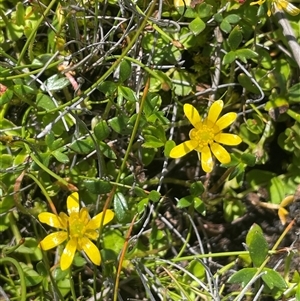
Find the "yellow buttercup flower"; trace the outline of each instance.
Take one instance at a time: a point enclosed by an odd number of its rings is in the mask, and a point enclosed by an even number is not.
[[[300,9],[296,7],[292,4],[290,3],[286,0],[261,0],[250,3],[250,5],[254,5],[256,4],[261,5],[265,2],[267,1],[268,8],[268,12],[267,13],[270,17],[272,8],[276,7],[279,10],[283,10],[291,15],[295,16],[299,14],[300,13]]]
[[[68,269],[72,263],[76,250],[81,251],[83,250],[90,259],[95,265],[100,265],[101,261],[100,251],[91,240],[96,240],[100,234],[96,231],[100,228],[102,219],[102,225],[105,225],[113,219],[114,215],[113,211],[107,209],[103,220],[103,213],[103,211],[91,219],[86,207],[80,209],[79,202],[79,197],[77,192],[73,192],[67,199],[67,208],[69,216],[62,212],[58,215],[47,212],[43,212],[38,215],[40,222],[48,224],[48,225],[63,230],[52,233],[45,237],[40,243],[41,248],[44,250],[49,250],[61,244],[67,240],[67,243],[60,258],[60,266],[62,270]]]
[[[243,141],[239,136],[232,134],[222,133],[222,131],[236,120],[237,114],[232,112],[226,114],[219,118],[221,112],[224,104],[222,100],[218,100],[213,103],[210,108],[206,119],[202,120],[196,108],[190,104],[184,104],[184,113],[194,127],[189,134],[190,140],[184,142],[173,148],[170,153],[170,158],[180,158],[193,150],[197,150],[202,168],[207,173],[212,171],[214,165],[211,152],[221,163],[226,164],[231,161],[230,155],[220,143],[227,145],[238,145]]]

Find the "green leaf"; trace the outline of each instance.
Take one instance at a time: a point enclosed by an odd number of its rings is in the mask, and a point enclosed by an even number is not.
[[[96,179],[93,178],[89,179],[83,179],[83,184],[90,193],[95,194],[105,194],[110,192],[112,187],[112,186],[109,181],[100,179]]]
[[[226,20],[225,19],[221,22],[220,26],[221,30],[228,34],[231,30],[232,28],[231,24]]]
[[[235,14],[231,14],[229,15],[224,18],[227,22],[231,24],[235,24],[239,22],[241,19],[241,17],[239,15]]]
[[[121,222],[127,221],[129,210],[128,206],[127,201],[123,194],[119,192],[117,192],[114,196],[113,202],[114,206],[114,210],[118,221]]]
[[[14,93],[17,97],[23,101],[28,103],[30,104],[32,103],[28,102],[29,99],[27,98],[32,97],[36,94],[36,90],[29,86],[23,85],[14,85],[13,89]]]
[[[47,136],[46,134],[45,141],[46,144],[50,150],[54,150],[52,148],[53,142],[54,144],[55,138],[54,134],[51,130]]]
[[[194,276],[199,279],[204,280],[205,274],[205,269],[203,265],[197,260],[192,260],[185,268]],[[184,273],[183,280],[186,283],[190,283],[191,280],[190,275],[188,275]]]
[[[137,206],[137,210],[138,214],[142,214],[145,210],[147,207],[149,203],[149,198],[145,198],[143,199],[139,202]]]
[[[69,84],[70,86],[70,81],[65,77],[60,77],[62,76],[58,74],[54,74],[54,75],[47,79],[44,83],[45,86],[51,91],[59,91],[68,86]],[[45,90],[44,86],[43,85],[40,89]]]
[[[258,88],[251,80],[249,76],[244,73],[240,73],[238,76],[238,81],[246,90],[255,94],[259,94],[260,93]]]
[[[107,121],[105,120],[101,120],[94,128],[94,133],[97,140],[102,141],[108,137],[110,133],[110,130],[107,124]]]
[[[252,133],[256,134],[260,134],[264,131],[265,125],[263,119],[262,121],[262,117],[256,114],[254,114],[253,117],[253,119],[247,119],[246,122],[248,128]]]
[[[104,81],[98,86],[98,90],[99,90],[104,93],[106,97],[113,96],[114,96],[118,87],[119,86],[115,83],[110,81]]]
[[[243,153],[241,157],[242,162],[246,164],[246,165],[251,167],[255,166],[256,160],[256,159],[255,155],[248,153]]]
[[[263,48],[257,48],[256,50],[258,54],[258,55],[257,59],[253,59],[253,61],[257,62],[260,65],[265,69],[271,70],[273,67],[272,56],[271,58],[270,52]]]
[[[59,138],[55,140],[52,145],[50,149],[50,146],[49,149],[54,150],[59,149],[59,147],[61,151],[61,149],[64,144],[64,140],[61,138]],[[64,146],[64,150],[66,149]]]
[[[192,32],[194,35],[198,35],[199,34],[205,29],[206,25],[204,21],[198,17],[196,17],[193,21],[189,23],[189,28]]]
[[[19,136],[21,136],[21,128],[17,129],[17,126],[12,122],[4,118],[1,120],[0,121],[0,129],[3,131],[0,131],[6,135]],[[1,163],[1,159],[0,161]]]
[[[265,284],[271,289],[277,288],[278,289],[282,290],[287,288],[287,285],[284,279],[283,278],[279,273],[272,269],[266,268],[265,267],[262,271],[267,273],[263,275],[262,278]]]
[[[0,219],[0,233],[6,230],[10,227],[10,222],[11,224],[9,217],[9,215],[4,213],[7,213],[10,208],[12,207],[11,205],[9,209],[5,208],[2,208],[2,205],[3,201],[0,201],[0,214],[1,212]],[[2,211],[4,209],[3,213]],[[5,209],[6,209],[8,210],[6,211]]]
[[[228,44],[231,50],[235,51],[240,45],[243,39],[243,35],[241,29],[239,25],[238,25],[233,28],[233,29],[230,33],[228,39]]]
[[[256,274],[257,270],[256,268],[244,268],[233,274],[228,280],[229,283],[235,283],[239,284],[243,287],[245,287],[251,280],[254,276]]]
[[[300,101],[300,83],[296,83],[296,84],[289,88],[288,93],[288,98],[290,102],[292,102],[299,103]]]
[[[116,132],[123,135],[128,134],[130,134],[132,129],[132,125],[129,125],[128,122],[129,118],[128,117],[123,115],[118,115],[120,116],[114,117],[108,121],[109,124],[115,132]]]
[[[18,2],[16,6],[16,13],[15,18],[16,16],[16,25],[22,26],[20,25],[25,25],[24,17],[25,15],[25,10],[23,4],[20,2]]]
[[[134,103],[137,102],[137,98],[135,92],[131,89],[127,87],[121,86],[119,86],[118,89],[118,96],[122,96],[123,97],[127,100]]]
[[[222,62],[222,64],[227,65],[225,64],[230,64],[235,61],[236,57],[236,55],[234,51],[230,51],[224,55]]]
[[[75,152],[79,154],[81,154],[85,155],[90,153],[95,150],[95,148],[93,140],[90,137],[83,140],[78,140],[73,142],[69,147]]]
[[[36,100],[36,105],[46,111],[54,109],[56,107],[52,100],[49,96],[42,93],[37,93]]]
[[[41,67],[45,66],[46,62],[47,64],[51,58],[52,60],[53,55],[51,54],[45,53],[47,54],[42,54],[38,56],[33,59],[32,64],[35,67]]]
[[[198,196],[202,194],[205,190],[205,189],[201,181],[197,181],[197,182],[192,183],[190,187],[190,191],[191,195],[196,196]]]
[[[149,196],[148,196],[150,200],[154,202],[158,202],[161,198],[161,194],[157,191],[154,190],[150,191]]]
[[[87,262],[84,258],[79,255],[79,253],[75,253],[74,260],[73,259],[72,265],[76,266],[77,267],[81,267],[85,266]]]
[[[1,198],[0,203],[0,214],[4,214],[8,212],[14,205],[14,199],[12,195],[8,195]],[[0,219],[0,228],[1,230],[1,225],[4,226],[3,230],[5,230],[5,218],[4,220]]]
[[[242,201],[232,198],[233,199],[227,198],[223,201],[223,205],[224,217],[227,222],[231,222],[244,215],[246,211],[246,207],[243,203]]]
[[[270,195],[270,199],[271,203],[276,204],[280,204],[283,199],[284,199],[286,192],[286,183],[281,178],[277,177],[273,177],[270,182],[270,187],[269,191]]]
[[[300,299],[300,284],[299,282],[296,288],[296,292],[295,297],[296,297],[296,301],[299,301]]]
[[[246,237],[246,243],[248,247],[250,256],[255,267],[259,267],[264,261],[265,260],[267,255],[268,255],[268,245],[261,228],[256,224],[254,224],[250,229]]]
[[[66,164],[70,162],[68,161],[70,161],[68,156],[67,155],[63,153],[58,150],[56,150],[52,152],[52,155],[58,160],[56,161]]]
[[[161,87],[162,90],[167,91],[171,89],[172,87],[172,82],[170,78],[162,71],[158,70],[155,70],[155,74],[154,78],[157,80],[159,80]]]
[[[119,81],[122,83],[130,77],[132,70],[130,61],[124,60],[120,63],[119,76]]]
[[[117,158],[117,157],[112,148],[105,143],[106,142],[101,141],[100,140],[99,145],[100,150],[104,156],[110,159],[116,160]]]
[[[250,49],[239,49],[235,51],[236,55],[242,62],[247,63],[247,59],[255,58],[258,57],[258,54],[252,50]]]
[[[18,40],[22,37],[24,28],[23,26],[20,26],[10,22],[9,21],[6,25],[7,38],[12,41],[14,41],[14,42]]]
[[[194,207],[197,212],[205,216],[206,214],[206,208],[205,204],[200,198],[196,197],[194,197]]]
[[[9,167],[13,166],[13,156],[12,156],[9,154],[1,154],[0,157],[0,168],[1,170],[5,170],[7,168],[11,168]]]
[[[43,258],[41,249],[38,247],[38,243],[36,239],[31,237],[26,237],[25,240],[24,244],[23,244],[18,248],[14,251],[14,253],[19,254],[27,254],[29,255],[31,260],[34,261],[39,261]]]
[[[175,70],[172,77],[173,81],[173,83],[174,93],[179,96],[186,96],[190,94],[195,83],[195,79],[194,79],[193,75],[186,71],[182,70]]]
[[[197,13],[199,18],[205,18],[209,17],[213,15],[213,6],[204,2],[201,3],[201,4],[197,6]]]
[[[149,148],[156,148],[160,147],[164,145],[164,142],[157,138],[157,137],[150,135],[145,135],[144,137],[145,141],[142,145],[142,147]]]
[[[164,152],[165,156],[169,157],[170,152],[176,145],[176,144],[173,140],[169,140],[165,143]]]
[[[63,279],[58,281],[57,284],[57,288],[58,286],[59,290],[63,297],[65,297],[70,291],[71,283],[70,279],[69,279],[65,277]]]
[[[179,200],[177,203],[177,207],[180,208],[185,208],[190,206],[194,203],[193,202],[194,197],[192,196],[187,196],[185,197],[184,197],[180,199]]]
[[[124,246],[125,240],[123,233],[122,233],[118,230],[108,230],[103,233],[103,245],[104,249],[108,249],[113,251],[116,254],[114,255],[118,255]]]
[[[176,5],[176,3],[174,0],[174,4],[179,14],[184,15],[184,17],[189,18],[194,18],[196,14],[192,8],[188,5],[184,5],[184,2],[182,1],[179,2],[179,5]]]
[[[0,44],[3,44],[5,41],[5,35],[3,31],[3,30],[0,29]],[[6,70],[9,72],[9,69]]]
[[[147,166],[151,163],[152,163],[153,160],[156,154],[156,150],[153,148],[141,148],[140,153],[141,151],[142,161],[145,166]]]
[[[47,277],[48,276],[48,272],[43,262],[41,261],[36,264],[36,269],[39,274],[44,277]]]
[[[1,106],[9,102],[13,97],[13,91],[11,89],[7,89],[2,95],[0,93],[0,106]]]
[[[40,283],[43,279],[44,278],[40,275],[34,270],[22,262],[20,262],[20,264],[24,273],[25,277],[26,286],[28,287],[30,286],[34,286]]]
[[[220,13],[216,13],[216,15],[215,13],[213,17],[216,22],[221,23],[223,20],[224,19],[222,14]]]

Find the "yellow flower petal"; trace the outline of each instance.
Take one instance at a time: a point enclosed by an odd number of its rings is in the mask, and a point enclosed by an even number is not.
[[[196,108],[193,105],[189,104],[185,104],[184,107],[184,112],[186,116],[192,125],[196,128],[199,123],[201,123],[201,117],[198,112]]]
[[[59,215],[60,220],[65,230],[66,229],[67,229],[69,221],[69,217],[66,213],[62,212],[60,212]]]
[[[100,251],[99,250],[94,243],[91,242],[88,238],[84,237],[78,240],[78,243],[80,247],[86,254],[92,262],[96,265],[100,265],[101,261]]]
[[[61,231],[57,232],[55,232],[48,235],[43,239],[40,243],[41,248],[46,251],[47,250],[51,249],[59,245],[64,242],[67,238],[67,232]]]
[[[211,172],[213,168],[213,161],[212,157],[211,152],[208,146],[204,146],[201,153],[201,164],[203,171],[205,171],[207,173]]]
[[[216,125],[219,129],[220,130],[222,130],[227,127],[235,121],[237,117],[237,114],[232,112],[231,112],[224,115],[217,120]]]
[[[241,143],[242,141],[242,139],[237,135],[226,133],[220,133],[216,135],[215,136],[214,138],[215,142],[216,142],[227,145],[237,145]]]
[[[73,261],[74,256],[77,248],[77,240],[75,239],[70,239],[67,244],[61,256],[60,263],[61,270],[65,270],[69,268]]]
[[[229,154],[224,147],[217,143],[213,143],[211,146],[211,149],[214,155],[221,163],[226,164],[230,162],[231,160],[231,158]]]
[[[279,0],[277,5],[279,9],[283,8],[283,10],[290,14],[290,15],[295,16],[299,14],[300,13],[300,9],[296,7],[292,4],[285,0]]]
[[[46,212],[43,212],[38,215],[38,220],[39,218],[40,222],[44,223],[52,227],[63,229],[65,228],[63,224],[58,216],[54,214]]]
[[[179,158],[187,154],[193,150],[198,146],[198,142],[194,140],[188,140],[174,147],[171,151],[169,155],[172,158]]]
[[[295,196],[293,195],[289,195],[287,196],[281,201],[280,206],[283,207],[284,207],[290,204],[295,200]]]
[[[88,211],[86,207],[82,208],[81,209],[79,215],[80,220],[85,224],[87,224],[90,219],[90,217]]]
[[[283,226],[284,225],[286,224],[286,217],[287,217],[289,213],[285,208],[281,207],[278,210],[278,215],[280,220]]]
[[[216,100],[211,106],[208,113],[207,120],[208,120],[213,123],[215,123],[217,120],[223,108],[223,104],[224,105],[222,100]]]
[[[191,0],[176,0],[172,1],[174,2],[174,7],[177,7],[175,8],[181,7],[190,6]]]
[[[72,194],[68,196],[67,201],[67,208],[69,215],[73,212],[78,213],[79,211],[79,196],[77,192],[73,192]]]
[[[260,1],[255,1],[250,3],[250,5],[254,5],[259,4],[257,5],[261,5],[267,0],[258,0]]]
[[[85,235],[86,237],[91,239],[93,240],[97,240],[99,236],[99,233],[95,230],[86,229]]]
[[[95,230],[99,228],[100,228],[101,223],[103,216],[103,212],[102,212],[98,214],[90,220],[86,227],[87,230]],[[109,223],[114,217],[114,213],[112,210],[108,209],[107,209],[105,213],[104,219],[102,223],[103,226]]]

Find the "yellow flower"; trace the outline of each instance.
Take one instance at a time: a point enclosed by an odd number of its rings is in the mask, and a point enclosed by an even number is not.
[[[102,219],[102,224],[104,225],[108,223],[113,219],[114,215],[113,211],[109,210],[106,210],[105,215],[103,219],[103,213],[101,212],[91,219],[86,208],[85,207],[80,209],[79,202],[79,197],[77,192],[73,192],[67,199],[67,208],[69,216],[62,212],[58,215],[52,214],[54,213],[43,212],[38,215],[40,222],[45,223],[52,227],[58,228],[62,230],[57,232],[52,233],[45,237],[40,243],[41,248],[44,250],[52,249],[67,240],[67,243],[61,256],[60,263],[61,269],[64,270],[68,269],[72,263],[76,250],[81,251],[83,250],[90,259],[95,265],[100,265],[101,261],[100,251],[91,240],[96,240],[100,234],[96,230],[100,228]]]
[[[254,5],[256,4],[261,5],[265,2],[267,1],[268,8],[268,12],[267,13],[269,17],[271,14],[271,9],[275,7],[279,10],[283,10],[290,14],[291,15],[295,16],[299,14],[300,13],[300,9],[296,7],[290,3],[286,0],[261,0],[250,3],[250,5]]]
[[[242,141],[240,137],[234,134],[222,133],[223,130],[235,121],[237,114],[232,112],[226,114],[219,119],[220,114],[224,105],[222,100],[218,100],[213,103],[209,110],[207,118],[203,121],[195,107],[190,104],[184,104],[184,113],[194,127],[189,134],[190,140],[184,142],[173,148],[170,153],[170,157],[175,158],[180,158],[193,150],[197,150],[200,160],[200,152],[202,156],[201,161],[202,169],[206,172],[211,172],[213,168],[213,161],[211,151],[214,155],[221,163],[226,164],[231,161],[231,157],[224,147],[222,147],[219,143],[230,145],[239,145]]]

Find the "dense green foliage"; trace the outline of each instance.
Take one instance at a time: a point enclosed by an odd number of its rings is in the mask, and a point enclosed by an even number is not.
[[[300,87],[299,80],[300,58],[300,17],[287,15],[291,4],[284,0],[262,2],[213,0],[176,1],[116,0],[32,0],[28,1],[0,0],[0,292],[1,300],[244,300],[263,300],[271,299],[300,300],[300,276],[293,263],[297,254],[293,244],[300,178]],[[66,199],[73,191],[78,191],[82,207],[87,207],[92,217],[109,208],[114,211],[114,220],[99,229],[99,239],[95,242],[101,253],[101,266],[93,265],[83,252],[76,252],[71,268],[62,272],[59,262],[65,242],[50,250],[42,251],[39,242],[55,230],[41,222],[38,217],[41,212],[67,212]],[[193,104],[203,119],[208,115],[210,105],[221,98],[224,104],[222,114],[234,112],[238,118],[224,132],[239,136],[243,143],[225,147],[231,158],[230,163],[222,164],[215,160],[211,173],[204,173],[197,152],[188,152],[178,160],[170,158],[170,152],[175,146],[189,139],[190,124],[183,112],[183,104]],[[267,223],[276,229],[271,240],[264,232]],[[277,253],[281,253],[280,270],[272,260]],[[64,224],[65,231],[73,225]],[[80,235],[77,227],[72,233]]]

